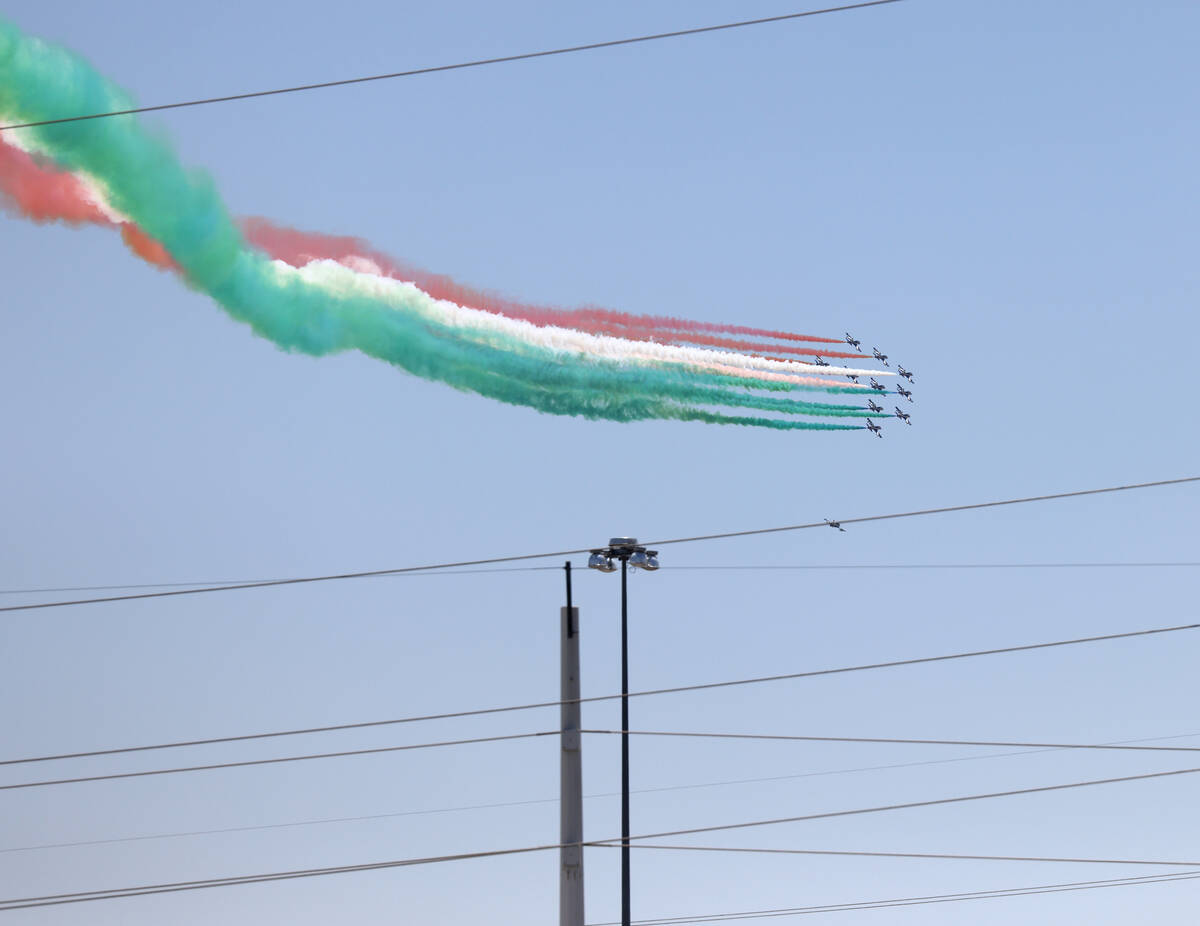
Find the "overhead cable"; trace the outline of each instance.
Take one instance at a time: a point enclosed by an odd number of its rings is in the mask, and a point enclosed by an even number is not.
[[[389,753],[412,750],[526,739],[559,734],[558,730],[540,732],[502,735],[426,743],[412,744],[251,760],[216,763],[193,766],[98,775],[0,785],[1,791],[110,780],[155,776],[178,773],[270,765],[301,761]]]
[[[592,703],[621,699],[623,694],[583,697],[575,701],[553,700],[516,705],[302,728],[271,732],[196,739],[138,746],[85,751],[16,759],[0,760],[0,766],[156,750],[299,735],[504,713],[561,706],[566,703]],[[1051,648],[1163,634],[1200,628],[1200,624],[1181,625],[1039,643],[964,652],[828,669],[806,671],[726,681],[660,688],[628,693],[628,697],[644,697],[841,674]]]
[[[386,819],[558,803],[559,797],[553,797],[370,814],[189,831],[136,835],[121,837],[0,848],[0,854],[6,853],[92,846],[117,843],[200,836],[307,826],[312,826]],[[779,775],[720,780],[631,790],[630,794],[650,794],[750,784],[757,784],[876,771],[882,771],[1030,755],[1057,750],[1051,749],[1027,749],[1022,751],[951,757],[937,759],[802,772]],[[585,800],[619,797],[622,791],[591,793],[583,796]],[[1194,733],[1125,742],[1147,742],[1157,740],[1195,737]]]
[[[635,44],[793,20],[825,14],[885,5],[900,0],[868,0],[863,2],[761,18],[590,43],[552,49],[407,70],[361,77],[321,82],[262,91],[253,91],[179,102],[73,116],[2,126],[0,130],[33,127],[176,109],[367,83],[413,76],[458,70]]]
[[[660,567],[662,572],[703,571],[813,570],[817,571],[856,570],[974,570],[1037,569],[1195,568],[1200,566],[1200,561],[1158,562],[949,563],[819,564],[732,564],[680,565],[674,563]],[[238,580],[204,580],[149,583],[37,587],[0,590],[0,595],[13,595],[139,589],[197,588],[207,586],[239,585],[272,581],[265,579],[242,579]],[[451,577],[457,575],[496,574],[528,572],[561,571],[561,566],[524,566],[489,569],[468,569],[446,570],[434,568],[425,573],[417,572],[398,574],[409,577],[426,576]],[[392,574],[373,576],[384,579]]]
[[[634,920],[632,926],[684,926],[690,924],[727,922],[736,920],[780,917],[889,908],[1052,893],[1058,893],[1199,879],[1200,872],[1180,874],[1172,873],[1159,875],[1054,884],[950,894],[943,894],[817,906],[782,908],[724,913]],[[620,921],[589,924],[589,926],[621,926]]]
[[[1108,750],[1200,753],[1200,747],[1152,746],[1117,744],[1092,744],[969,740],[829,736],[707,732],[582,729],[581,734],[592,734],[671,737],[750,740],[891,744],[975,746],[988,747],[1026,747],[1038,750]]]
[[[1200,476],[1183,478],[1053,494],[955,506],[933,508],[889,514],[850,518],[837,518],[833,520],[842,525],[871,522],[1004,506],[1140,489],[1200,481]],[[760,535],[820,527],[829,527],[829,521],[816,522],[776,527],[710,534],[667,540],[648,541],[646,545],[652,546]]]
[[[1105,858],[1029,856],[879,851],[741,847],[650,844],[638,844],[636,848],[662,850],[746,854],[864,857],[942,860],[999,861],[1038,863],[1099,864],[1200,868],[1200,862]],[[614,848],[620,847],[618,843],[607,843],[605,847]]]
[[[361,864],[294,870],[261,874],[144,885],[126,888],[55,894],[0,900],[0,911],[57,905],[212,888],[366,871],[378,870],[547,851],[563,848],[557,844],[544,845],[407,859]]]
[[[1038,569],[1159,568],[1200,567],[1200,561],[1186,562],[1094,562],[1010,563],[903,563],[881,564],[775,564],[685,565],[671,564],[660,567],[662,572],[687,571],[793,571],[882,570],[993,570]]]
[[[210,593],[364,578],[532,560],[589,553],[593,547],[582,547],[574,549],[487,558],[418,566],[238,583],[224,585],[62,601],[3,606],[0,612],[10,612]],[[837,521],[843,525],[930,515],[1134,490],[1200,481],[1199,476],[1044,495],[854,518],[841,518]],[[647,545],[658,546],[786,532],[830,526],[823,520],[818,522],[651,541]]]
[[[1,911],[123,898],[360,872],[533,853],[563,849],[563,843],[360,864],[293,870],[250,875],[152,884],[123,888],[53,894],[0,900]],[[966,899],[1012,892],[1033,892],[1054,889],[1141,883],[1151,883],[1162,880],[1182,880],[1200,876],[1200,871],[1115,879],[974,892],[967,894],[940,895],[809,908],[791,908],[773,911],[760,911],[754,915],[806,912],[823,912],[841,908],[866,908],[872,905],[898,905],[903,902],[926,901],[938,898]],[[748,914],[717,914],[693,919],[671,918],[637,921],[643,923],[701,922],[707,920],[738,918]],[[609,846],[605,843],[584,843],[589,846],[600,845]],[[616,924],[597,924],[597,926],[616,926]]]
[[[921,801],[899,803],[847,810],[826,812],[728,824],[689,828],[631,837],[637,840],[653,839],[712,832],[726,831],[807,821],[954,804],[1037,793],[1047,793],[1089,787],[1148,780],[1153,780],[1200,773],[1199,767],[1068,783]],[[619,838],[589,842],[586,845],[619,844],[622,840]]]
[[[0,589],[0,595],[42,594],[87,591],[102,591],[132,589],[159,589],[180,588],[191,589],[209,586],[250,585],[274,581],[269,579],[241,579],[237,580],[205,580],[147,583],[20,588],[16,589]],[[397,573],[396,576],[415,577],[427,576],[446,577],[460,575],[495,574],[525,572],[561,571],[561,566],[525,566],[490,569],[466,569],[450,570],[434,569],[425,573],[419,572]],[[386,574],[373,577],[386,577],[392,574]]]

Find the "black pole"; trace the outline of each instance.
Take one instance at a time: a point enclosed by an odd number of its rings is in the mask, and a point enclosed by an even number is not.
[[[566,606],[568,610],[567,625],[567,634],[568,638],[573,637],[576,630],[571,616],[572,600],[572,584],[571,563],[568,559],[564,564],[566,591]]]
[[[629,797],[630,791],[629,756],[628,671],[627,559],[621,558],[621,632],[622,654],[622,860],[622,926],[631,926],[630,878],[630,816]]]

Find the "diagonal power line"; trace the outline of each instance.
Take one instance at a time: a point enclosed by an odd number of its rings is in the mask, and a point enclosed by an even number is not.
[[[411,744],[261,759],[226,762],[184,767],[95,775],[80,777],[0,785],[0,791],[13,790],[69,784],[155,776],[179,773],[249,767],[313,760],[384,754],[404,751],[528,739],[560,734],[558,730],[491,736],[425,743]]]
[[[0,612],[12,612],[81,605],[161,598],[374,577],[525,561],[589,553],[593,547],[589,547],[395,568],[246,582],[225,585],[18,605],[0,606]],[[1200,476],[1180,478],[986,502],[859,517],[838,519],[839,523],[845,525],[981,509],[1200,482]],[[828,523],[824,520],[816,522],[650,541],[647,546],[659,546],[787,532],[814,528],[828,528]]]
[[[674,563],[660,567],[663,573],[691,571],[841,571],[995,570],[1132,569],[1200,568],[1200,561],[1097,561],[1093,562],[1020,562],[920,563],[728,564],[682,565]],[[267,579],[227,579],[93,585],[49,586],[0,589],[0,595],[22,595],[93,591],[112,591],[145,589],[196,588],[206,586],[219,586],[272,581]],[[557,566],[522,566],[485,569],[458,569],[403,573],[408,577],[450,577],[464,575],[525,573],[530,572],[560,571],[563,567]],[[577,564],[576,568],[583,569],[583,564]]]
[[[997,507],[1133,490],[1194,482],[1200,482],[1200,476],[1190,477],[1052,494],[954,506],[933,508],[881,515],[834,519],[842,525],[872,522],[929,515]],[[823,520],[818,522],[704,535],[647,542],[652,546],[760,535],[819,527],[828,527],[830,522]]]
[[[1053,893],[1072,892],[1117,887],[1158,884],[1168,882],[1200,879],[1200,871],[1124,878],[1061,883],[955,893],[811,906],[652,918],[632,921],[632,926],[684,926],[688,924],[717,923],[751,919],[772,918],[947,903]],[[590,923],[589,926],[622,926],[619,922]]]
[[[384,754],[413,750],[509,741],[559,735],[559,730],[544,731],[370,748],[216,763],[191,766],[105,774],[0,785],[1,791],[202,771],[220,770],[314,760]],[[1081,744],[884,738],[653,731],[627,731],[629,735],[754,740],[888,744],[943,745],[1000,747],[1028,747],[1037,751],[1072,750],[1114,750],[1199,753],[1200,747],[1153,746],[1114,744]],[[580,733],[618,735],[626,731],[585,729]]]
[[[1073,789],[1166,778],[1200,773],[1200,767],[1166,771],[1033,787],[947,798],[935,799],[819,813],[689,828],[630,837],[634,840],[656,839],[669,837],[736,830],[792,823],[871,814],[899,810],[915,809],[1039,793],[1059,792]],[[617,845],[623,840],[619,837],[605,840],[588,841],[583,845]]]
[[[260,733],[177,741],[165,743],[58,754],[0,761],[0,766],[138,752],[153,750],[255,740],[297,735],[384,726],[557,707],[570,703],[592,703],[621,699],[627,695],[611,694],[568,701],[556,700],[497,707],[285,730]],[[640,697],[716,689],[737,686],[825,676],[970,658],[1156,635],[1198,629],[1200,623],[1174,626],[1063,640],[851,666],[645,690],[629,693],[626,697]]]
[[[1062,857],[913,852],[855,850],[838,850],[681,845],[644,844],[639,842],[637,849],[753,854],[901,858],[940,860],[1002,861],[1077,864],[1144,865],[1151,866],[1200,868],[1200,862],[1080,857]],[[616,843],[603,845],[609,848],[619,848]]]
[[[1200,747],[1131,745],[1125,744],[1092,744],[938,739],[764,734],[707,732],[583,729],[579,733],[591,734],[645,736],[773,741],[827,742],[875,744],[976,746],[987,747],[1028,748],[1039,750],[1103,750],[1200,753]]]
[[[0,900],[0,911],[139,896],[358,872],[375,871],[421,865],[551,851],[565,848],[564,844],[539,845],[438,856],[285,871],[134,886],[130,887],[23,897]],[[1196,772],[1200,769],[1183,770],[1095,781],[1078,782],[1020,790],[854,810],[775,821],[764,821],[632,837],[636,841],[686,833],[762,825],[775,822],[785,822],[942,804],[1154,778]],[[991,856],[991,860],[1132,864],[1193,865],[1186,862],[1151,862],[1139,860],[1071,859],[1061,858],[1026,858]],[[1180,874],[1147,876],[1101,882],[1079,882],[1089,884],[1133,882],[1163,877],[1186,877],[1200,873],[1187,872]],[[584,846],[612,848],[620,839],[585,841]],[[916,857],[970,858],[968,856],[924,856],[913,853],[867,853],[863,855],[886,854]],[[655,848],[691,848],[700,850],[704,847],[656,847]]]
[[[357,815],[216,828],[212,829],[155,833],[0,848],[0,854],[178,838],[377,820],[558,803],[559,797],[552,797]],[[1027,749],[1021,751],[962,756],[937,759],[771,775],[750,778],[730,779],[636,789],[631,790],[630,794],[652,794],[843,775],[856,773],[922,767],[1038,754],[1058,750],[1052,749]],[[1131,742],[1146,742],[1182,738],[1194,738],[1198,733],[1124,741]],[[587,794],[582,797],[587,800],[622,796],[620,791]]]
[[[2,126],[0,130],[32,127],[93,120],[117,116],[169,110],[324,89],[514,62],[669,39],[800,19],[819,15],[885,5],[900,0],[869,0],[862,2],[761,18],[631,37],[443,65],[412,69],[402,71],[259,91],[254,91],[200,99],[73,116]]]

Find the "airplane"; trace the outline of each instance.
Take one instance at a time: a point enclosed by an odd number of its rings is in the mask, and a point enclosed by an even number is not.
[[[854,375],[848,374],[846,378],[856,384],[858,384],[858,375]]]
[[[819,366],[830,366],[829,362],[825,360],[818,354],[815,355],[814,363]]]
[[[881,353],[877,348],[873,348],[873,354],[875,359],[879,360],[884,363],[885,366],[889,365],[887,362],[887,355]]]
[[[913,374],[909,371],[905,370],[902,365],[898,365],[898,372],[901,377],[908,379],[910,383],[914,382],[913,378]]]
[[[877,404],[872,400],[868,399],[868,406],[871,411],[877,413],[883,412],[883,407]]]
[[[907,424],[911,426],[910,414],[904,413],[897,405],[895,408],[896,417],[902,420]]]
[[[902,385],[897,384],[897,390],[898,394],[905,396],[911,402],[913,401],[912,396],[912,391],[904,388]]]
[[[881,426],[877,425],[868,417],[866,420],[866,426],[868,430],[874,433],[877,437],[882,438],[881,430]]]
[[[852,337],[848,332],[846,332],[845,339],[846,342],[861,353],[860,344],[861,346],[861,341]]]
[[[872,377],[870,380],[870,388],[880,392],[885,392],[886,388]]]
[[[845,529],[841,526],[840,522],[828,519],[825,519],[826,524],[832,528],[836,529],[842,532],[845,532]]]

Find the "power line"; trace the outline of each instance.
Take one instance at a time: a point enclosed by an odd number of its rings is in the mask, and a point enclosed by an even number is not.
[[[1200,481],[1200,476],[1127,485],[997,501],[928,509],[855,518],[837,518],[838,523],[845,525],[995,507],[1108,493]],[[653,546],[758,535],[829,526],[828,521],[777,527],[712,534],[666,540],[648,541],[646,545]]]
[[[931,895],[819,906],[797,907],[636,920],[633,926],[683,926],[687,924],[724,922],[742,919],[752,919],[909,906],[1077,891],[1115,887],[1145,885],[1200,878],[1200,872],[1179,874],[1175,873],[1127,878],[1064,883],[962,893]],[[589,924],[589,926],[621,926],[618,921]]]
[[[71,606],[169,597],[364,578],[532,560],[589,553],[591,546],[582,548],[388,569],[238,583],[225,585],[63,601],[47,602],[0,607],[0,612],[12,612]],[[1077,491],[863,517],[837,519],[844,525],[980,509],[1189,483],[1200,481],[1200,476],[1195,476]],[[827,528],[828,524],[823,520],[818,522],[651,541],[649,547],[786,532],[820,527]]]
[[[173,582],[45,587],[13,589],[0,589],[0,595],[36,594],[134,589],[179,588],[190,588],[205,586],[243,585],[275,581],[267,579],[242,579],[238,580],[200,580],[184,582]],[[480,569],[436,570],[424,573],[418,571],[401,574],[405,577],[450,577],[458,575],[492,574],[551,571],[561,571],[561,566],[525,566],[493,569]],[[393,574],[388,573],[373,577],[388,577]]]
[[[585,44],[410,70],[261,91],[246,92],[216,97],[30,122],[0,127],[0,130],[33,127],[160,111],[359,84],[434,73],[458,70],[608,48],[779,22],[894,3],[899,0],[867,0],[869,1],[775,16]]]
[[[639,844],[637,848],[663,850],[732,853],[822,856],[868,857],[943,860],[998,861],[1051,863],[1128,865],[1200,868],[1200,862],[1094,858],[996,855],[849,850],[831,850],[678,845]],[[616,844],[604,844],[609,848],[616,848]]]
[[[595,729],[582,729],[581,734],[621,734],[626,732],[634,736],[648,736],[779,741],[930,745],[978,746],[989,747],[1027,747],[1039,750],[1113,750],[1167,752],[1200,752],[1200,747],[1146,746],[1141,745],[1056,743],[999,741],[895,738],[727,733],[666,731],[630,731]]]
[[[37,845],[0,848],[0,853],[8,853],[65,848],[73,848],[129,842],[223,834],[349,822],[357,822],[400,817],[430,815],[485,809],[492,809],[544,804],[558,803],[559,798],[551,798],[501,802],[429,809],[277,823],[166,833],[136,835],[132,836]],[[585,795],[585,799],[589,798],[619,796],[620,792],[613,792],[600,795]],[[639,791],[630,793],[644,793]]]
[[[341,866],[286,871],[263,874],[146,885],[126,888],[67,893],[0,900],[0,911],[139,896],[312,877],[413,866],[492,857],[506,856],[561,849],[562,845],[551,844],[525,847]]]
[[[1115,640],[1170,633],[1200,628],[1200,623],[1055,641],[843,667],[682,686],[667,687],[628,693],[630,698],[697,691],[914,665]],[[1,766],[108,755],[327,732],[504,713],[560,706],[567,702],[554,700],[517,705],[312,727],[270,732],[178,741],[165,743],[58,754],[0,761]],[[620,699],[622,694],[578,698],[578,703],[592,703]]]
[[[1174,770],[1019,789],[922,801],[900,803],[848,810],[827,812],[729,824],[690,828],[631,837],[638,840],[652,839],[740,829],[857,815],[863,815],[896,810],[921,808],[1037,793],[1045,793],[1096,786],[1162,778],[1200,773],[1200,767]],[[588,845],[612,844],[621,842],[620,838],[584,843]]]
[[[884,564],[746,564],[724,565],[663,565],[660,572],[689,571],[710,571],[831,570],[985,570],[1034,569],[1152,568],[1189,567],[1200,567],[1200,561],[1192,562],[1103,562],[1071,563],[1067,562],[1045,563],[906,563]]]
[[[374,871],[429,864],[523,854],[562,849],[562,843],[533,846],[339,866],[293,870],[260,874],[143,885],[134,887],[54,894],[0,900],[0,911],[104,900],[287,880],[357,872]],[[936,897],[966,898],[1015,891],[1031,891],[1087,885],[1129,884],[1200,877],[1200,872],[1182,874],[1151,875],[1133,878],[1083,882],[952,895],[932,895]],[[666,918],[639,922],[651,923],[686,922],[681,918]],[[707,917],[736,918],[748,914],[714,914]],[[761,915],[769,913],[795,912],[799,907],[786,911],[758,911],[750,915]],[[584,845],[611,847],[612,840]],[[867,904],[896,905],[898,901],[867,902]],[[1085,860],[1029,859],[1033,861],[1092,861]],[[830,910],[835,907],[809,908],[812,912]],[[931,899],[930,897],[902,899],[908,901]],[[1172,865],[1177,863],[1167,862],[1150,864]],[[850,908],[856,905],[835,905]],[[1144,864],[1136,861],[1127,864]]]
[[[880,564],[753,564],[665,565],[660,568],[662,572],[689,571],[817,570],[961,570],[1050,569],[1141,568],[1161,568],[1200,567],[1200,561],[1174,562],[1079,562],[1027,563],[902,563]],[[265,579],[242,579],[238,580],[201,580],[178,582],[66,586],[0,589],[0,595],[38,594],[136,589],[194,588],[203,586],[238,585],[274,581]],[[463,575],[555,571],[561,571],[561,566],[525,566],[491,569],[434,570],[427,573],[414,572],[403,575],[448,577]]]
[[[558,730],[541,732],[514,734],[414,744],[272,758],[208,764],[195,766],[98,775],[0,785],[0,791],[99,781],[144,777],[179,773],[269,765],[301,761],[387,753],[412,750],[526,739],[559,734]]]
[[[349,822],[358,822],[392,818],[558,803],[559,798],[555,797],[427,809],[222,828],[153,834],[4,848],[0,848],[0,853],[81,847],[116,843],[222,834]],[[759,777],[720,780],[631,790],[630,794],[648,794],[783,781],[964,762],[988,760],[1056,751],[1052,749],[1028,749],[1022,751],[980,755],[961,756],[938,759],[814,771]],[[584,799],[590,800],[621,796],[621,791],[584,794]],[[1191,733],[1172,736],[1149,738],[1125,742],[1140,742],[1193,737],[1200,734]]]
[[[464,567],[564,556],[586,553],[588,549],[578,549],[552,552],[418,566],[303,577],[249,581],[196,588],[183,588],[165,591],[19,605],[0,606],[0,612],[24,611],[58,607],[173,597],[214,592],[236,591],[260,588],[278,587],[332,581],[427,573]]]

